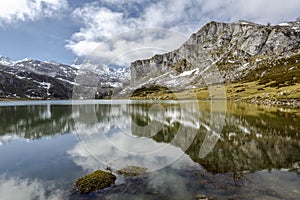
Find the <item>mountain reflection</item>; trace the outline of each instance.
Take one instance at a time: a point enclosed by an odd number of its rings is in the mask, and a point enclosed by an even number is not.
[[[0,123],[0,136],[11,134],[28,139],[34,139],[45,136],[64,133],[74,130],[81,141],[86,140],[86,146],[94,149],[88,149],[95,153],[99,152],[109,160],[114,160],[112,151],[117,151],[110,148],[104,138],[108,138],[117,148],[128,152],[117,155],[120,157],[127,156],[132,152],[136,152],[140,158],[149,151],[154,154],[156,149],[160,149],[167,145],[170,152],[164,152],[161,156],[158,150],[156,157],[163,156],[173,159],[177,156],[171,155],[173,150],[178,155],[179,149],[210,172],[214,173],[256,171],[266,169],[289,169],[299,172],[300,155],[299,112],[283,112],[276,108],[270,108],[244,104],[227,103],[227,112],[211,111],[210,102],[189,102],[179,104],[175,102],[152,104],[148,102],[134,102],[125,104],[115,103],[80,105],[60,105],[5,107],[0,107],[1,118]]]
[[[158,107],[153,109],[153,105],[148,103],[141,104],[111,105],[97,105],[93,107],[95,114],[93,121],[97,121],[97,127],[108,132],[114,128],[118,128],[129,134],[143,138],[150,138],[159,143],[169,143],[182,149],[191,159],[200,164],[209,171],[214,173],[254,171],[265,169],[282,169],[280,168],[299,170],[300,152],[299,119],[298,113],[281,112],[275,108],[265,108],[257,106],[245,104],[228,104],[227,109],[227,113],[214,112],[210,112],[209,103],[200,103],[198,112],[194,108],[195,104],[191,103],[182,105],[174,104],[162,104]],[[206,145],[205,138],[209,135],[216,138],[210,150],[205,157],[201,157],[200,152],[202,147]],[[132,143],[126,145],[137,145]],[[87,115],[91,113],[90,109]]]
[[[4,106],[0,107],[0,135],[2,138],[9,138],[3,136],[13,135],[21,138],[30,139],[37,139],[42,137],[65,133],[71,130],[74,125],[72,118],[72,106],[63,105],[29,105],[25,106]]]

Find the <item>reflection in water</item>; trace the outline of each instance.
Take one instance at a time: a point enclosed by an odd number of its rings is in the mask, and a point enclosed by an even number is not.
[[[4,200],[16,200],[25,199],[54,200],[63,198],[60,190],[55,188],[54,184],[52,184],[48,183],[47,185],[36,179],[33,180],[17,178],[10,178],[8,179],[4,177],[0,177],[0,189],[1,199]]]
[[[29,139],[36,139],[42,137],[65,133],[71,130],[74,125],[72,118],[72,106],[53,105],[38,105],[16,106],[4,106],[0,107],[0,141],[9,139],[2,136],[9,135],[15,137],[19,137]]]
[[[300,126],[296,115],[267,112],[259,107],[246,105],[248,110],[240,104],[238,108],[228,105],[228,114],[215,111],[210,113],[208,103],[191,103],[183,105],[171,104],[161,104],[163,112],[160,107],[158,112],[153,112],[157,107],[153,109],[152,104],[118,105],[90,105],[89,109],[85,106],[77,108],[83,119],[89,122],[89,127],[81,125],[82,120],[77,120],[76,123],[79,137],[86,146],[90,153],[106,165],[108,157],[116,163],[114,167],[132,164],[140,164],[155,168],[155,164],[162,168],[178,158],[184,152],[192,159],[200,164],[212,173],[255,171],[265,169],[294,169],[295,163],[300,162],[300,139],[299,132]],[[207,142],[207,135],[212,138],[213,143]],[[149,163],[153,159],[164,163]],[[206,152],[201,155],[201,149],[206,149]],[[144,158],[148,163],[140,162]],[[200,105],[200,110],[193,108]]]
[[[88,198],[135,199],[193,199],[196,194],[207,194],[218,199],[252,199],[256,198],[289,199],[297,199],[300,193],[298,187],[300,183],[300,136],[299,111],[277,109],[251,105],[230,103],[226,104],[226,111],[215,105],[211,106],[209,102],[183,102],[179,104],[174,101],[153,103],[139,101],[135,102],[118,102],[100,101],[96,104],[56,105],[44,105],[4,106],[0,107],[0,119],[0,196],[18,199],[17,190],[24,192],[24,199],[47,199],[57,198],[54,194],[61,188],[64,197],[69,196],[76,199],[86,199],[76,193],[68,192],[66,188],[72,188],[73,182],[81,176],[98,168],[102,169],[108,166],[116,170],[130,165],[145,166],[151,171],[162,169],[149,174],[143,178],[126,178],[118,177],[116,185],[106,190],[91,194]]]

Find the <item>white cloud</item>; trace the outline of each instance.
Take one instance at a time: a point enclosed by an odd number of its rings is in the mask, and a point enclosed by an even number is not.
[[[31,180],[29,179],[22,179],[18,177],[6,178],[2,176],[0,176],[0,189],[1,199],[4,200],[9,200],[30,199],[51,200],[57,200],[62,198],[62,194],[61,193],[58,189],[54,189],[54,185],[48,184],[49,183],[46,184],[36,179]],[[53,190],[50,193],[49,195],[49,190]],[[46,189],[45,185],[47,185]]]
[[[114,12],[107,8],[99,7],[95,6],[95,4],[89,4],[82,8],[77,8],[74,12],[75,17],[79,19],[84,23],[84,27],[81,28],[79,32],[73,34],[71,39],[66,46],[68,48],[72,50],[77,56],[97,56],[104,62],[109,62],[118,57],[119,65],[127,65],[132,61],[136,59],[149,57],[155,53],[159,53],[176,48],[186,40],[187,36],[181,33],[159,28],[142,29],[145,27],[156,27],[159,25],[143,18],[145,17],[137,18],[126,18],[124,13],[120,12]],[[125,54],[130,51],[136,51],[132,54]],[[122,59],[118,56],[123,55]],[[160,24],[159,27],[163,27]]]
[[[157,53],[164,53],[171,49],[179,47],[187,38],[186,36],[182,34],[175,31],[170,31],[169,29],[153,28],[145,28],[143,29],[135,29],[131,31],[124,32],[109,39],[95,44],[98,44],[97,48],[93,49],[93,51],[91,47],[89,56],[88,54],[89,59],[98,60],[108,63],[112,62],[116,64],[124,66],[129,65],[131,61],[139,59],[144,59],[148,58]],[[78,43],[73,47],[77,47],[79,43]],[[80,55],[84,55],[84,53]]]
[[[0,1],[0,25],[3,25],[18,22],[18,21],[35,20],[41,17],[47,17],[55,15],[62,9],[67,8],[68,3],[67,0],[12,0],[8,1]]]
[[[202,12],[206,13],[209,19],[210,18],[214,17],[215,20],[224,21],[232,21],[242,19],[249,20],[260,23],[264,23],[271,22],[276,23],[288,20],[294,20],[299,14],[300,5],[298,0],[282,1],[284,0],[254,0],[250,1],[246,0],[221,0],[205,1],[201,0],[198,2],[203,2]]]
[[[149,34],[139,35],[134,38],[129,38],[116,39],[120,33],[138,28],[153,27],[165,28],[178,31],[183,35],[188,36],[199,29],[206,23],[213,20],[218,21],[230,22],[242,19],[266,24],[267,22],[276,23],[284,21],[293,20],[299,15],[300,5],[298,0],[289,0],[288,2],[280,0],[254,0],[250,1],[246,0],[213,0],[209,1],[203,0],[186,0],[138,1],[129,1],[103,0],[98,3],[86,4],[81,8],[77,8],[73,13],[75,17],[84,24],[80,31],[74,34],[66,46],[79,56],[87,56],[91,54],[96,54],[93,50],[96,46],[100,45],[97,50],[103,60],[110,60],[121,55],[126,50],[132,50],[132,47],[155,47],[166,50],[172,50],[185,41],[186,37],[161,38],[158,40],[154,37],[150,36],[151,40],[149,40]],[[105,42],[112,38],[116,41],[112,48]],[[134,56],[135,59],[140,56]]]

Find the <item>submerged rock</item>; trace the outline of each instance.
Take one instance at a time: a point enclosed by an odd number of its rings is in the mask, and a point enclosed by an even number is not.
[[[209,197],[206,196],[202,194],[199,194],[195,196],[195,199],[200,200],[213,200],[213,198]]]
[[[111,173],[100,170],[97,170],[97,171],[78,179],[76,182],[76,186],[80,192],[81,193],[88,193],[111,186],[115,182],[116,178],[116,176]]]
[[[117,173],[125,176],[136,176],[146,173],[148,169],[144,167],[134,166],[130,166],[126,167],[117,171]]]

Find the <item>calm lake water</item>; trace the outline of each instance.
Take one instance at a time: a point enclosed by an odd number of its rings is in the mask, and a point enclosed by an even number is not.
[[[142,101],[24,101],[22,102],[0,102],[0,199],[144,199],[195,199],[202,195],[218,199],[300,199],[300,110],[293,110],[228,102],[166,101],[160,102]],[[79,178],[98,169],[112,168],[113,172],[127,166],[140,166],[148,168],[149,173],[135,177],[124,177],[118,174],[115,186],[86,195],[79,194],[74,188],[74,182]]]

